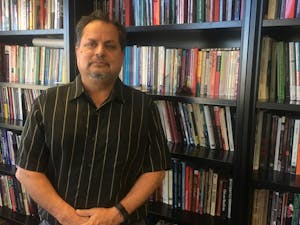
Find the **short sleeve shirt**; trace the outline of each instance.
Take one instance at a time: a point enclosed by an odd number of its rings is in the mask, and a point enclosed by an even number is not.
[[[18,166],[25,169],[45,173],[60,196],[67,202],[75,208],[110,207],[125,197],[141,173],[170,169],[171,162],[167,144],[161,124],[157,107],[148,95],[125,85],[117,78],[111,94],[107,100],[97,109],[93,102],[85,92],[81,80],[80,74],[74,80],[68,84],[50,88],[36,99],[26,120],[22,136],[20,149],[17,159]],[[146,206],[142,206],[131,215],[130,221],[136,221],[144,217],[146,212]],[[51,224],[60,224],[44,210],[40,209],[41,219],[46,219]]]

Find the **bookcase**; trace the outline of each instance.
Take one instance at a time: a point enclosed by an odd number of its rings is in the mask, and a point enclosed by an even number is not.
[[[254,151],[256,135],[256,129],[257,111],[262,110],[277,112],[281,115],[290,114],[296,116],[300,109],[298,104],[257,101],[258,96],[261,52],[263,36],[268,35],[277,40],[300,41],[300,19],[282,19],[264,20],[264,14],[267,7],[267,1],[247,0],[235,1],[236,4],[241,4],[241,19],[215,22],[202,20],[189,23],[176,23],[160,25],[150,25],[140,24],[136,27],[127,23],[128,46],[163,46],[167,48],[186,49],[233,49],[239,49],[239,70],[237,84],[237,92],[234,98],[211,97],[205,96],[189,96],[186,92],[175,94],[151,92],[155,101],[162,100],[167,102],[193,104],[224,107],[230,107],[233,119],[234,151],[225,151],[221,149],[213,149],[201,147],[173,146],[169,148],[173,159],[186,162],[196,168],[208,168],[218,171],[225,171],[232,179],[231,213],[230,218],[197,213],[173,207],[167,204],[153,201],[149,202],[149,220],[154,222],[161,219],[178,224],[209,224],[213,225],[234,224],[251,224],[255,194],[255,190],[260,189],[293,192],[300,192],[299,175],[268,170],[264,171],[258,170],[253,171]],[[108,1],[101,0],[77,1],[62,0],[63,22],[63,27],[58,29],[47,29],[0,31],[0,43],[32,46],[32,38],[63,38],[66,70],[66,74],[71,81],[75,77],[76,69],[74,43],[75,43],[74,28],[79,17],[90,12],[94,9],[105,5]],[[39,224],[35,218],[15,213],[5,207],[0,207],[0,216],[11,221],[16,224]],[[20,134],[22,130],[22,121],[0,119],[0,127]],[[0,87],[11,87],[25,89],[43,90],[48,88],[40,85],[18,84],[2,82]],[[0,169],[1,174],[13,176],[15,171],[13,167],[2,165]],[[203,5],[205,1],[194,1]],[[125,6],[124,11],[129,8]],[[115,3],[119,1],[110,1]]]
[[[75,25],[80,16],[91,12],[93,7],[92,3],[87,5],[85,1],[56,0],[44,1],[45,0],[37,1],[28,0],[24,1],[1,1],[1,11],[2,15],[1,19],[0,44],[10,46],[17,46],[26,50],[33,46],[33,40],[51,41],[52,40],[61,40],[63,52],[59,56],[64,59],[63,73],[65,77],[64,83],[71,80],[76,76],[75,45]],[[25,112],[25,104],[27,95],[34,99],[35,95],[51,86],[56,85],[54,82],[32,82],[32,80],[22,81],[22,79],[14,80],[8,77],[8,72],[3,72],[8,65],[10,69],[14,66],[5,63],[4,54],[1,54],[1,73],[0,84],[1,92],[4,90],[11,93],[16,89],[16,95],[24,96],[17,101],[17,99],[10,99],[15,105],[20,103],[19,107]],[[23,113],[19,118],[17,115],[4,115],[4,111],[3,105],[5,104],[2,93],[1,98],[1,108],[0,129],[4,132],[12,132],[13,134],[20,135],[23,127],[25,116]],[[37,216],[26,215],[18,210],[13,210],[6,206],[0,206],[0,217],[10,222],[10,224],[25,224],[30,225],[39,224]],[[1,163],[0,168],[1,176],[8,176],[14,178],[15,170],[15,166]],[[33,60],[28,60],[26,65],[32,65],[37,67]],[[26,69],[24,68],[19,68],[19,73]],[[3,154],[3,143],[1,145],[1,154]],[[48,46],[43,44],[37,46]],[[23,61],[21,57],[18,62]],[[11,107],[8,104],[4,107]],[[46,62],[45,67],[49,66]]]
[[[157,47],[161,46],[172,49],[231,49],[238,48],[240,52],[239,59],[239,70],[237,84],[237,94],[234,98],[212,97],[202,95],[192,96],[186,92],[180,93],[171,93],[165,92],[163,95],[159,90],[159,86],[155,88],[147,83],[148,79],[140,78],[146,80],[145,84],[138,84],[138,87],[152,95],[155,101],[164,101],[176,104],[179,102],[186,104],[191,104],[206,105],[210,107],[216,106],[225,107],[231,107],[234,124],[233,128],[234,138],[234,151],[225,151],[221,149],[210,149],[210,147],[193,147],[181,146],[174,148],[170,147],[171,154],[173,159],[186,162],[195,168],[209,168],[218,171],[225,171],[232,179],[231,213],[230,218],[219,216],[212,216],[207,213],[202,214],[179,208],[175,208],[171,205],[155,201],[150,201],[149,208],[149,217],[152,222],[162,219],[175,224],[247,224],[249,220],[249,172],[248,168],[250,163],[248,159],[249,153],[250,134],[249,125],[252,117],[251,110],[253,98],[253,70],[252,65],[255,65],[257,47],[254,42],[258,34],[256,15],[257,11],[257,1],[232,1],[237,5],[241,4],[241,9],[242,19],[232,19],[216,22],[205,19],[197,22],[185,23],[177,22],[154,25],[150,22],[142,19],[133,26],[132,23],[137,8],[142,7],[136,5],[124,18],[124,23],[127,24],[128,46],[133,48],[128,51],[135,51],[135,47],[139,48],[144,46]],[[117,5],[119,1],[96,1],[111,13],[121,5],[110,7],[108,3]],[[136,59],[131,56],[127,60],[125,52],[125,61],[124,70],[131,70],[127,66],[135,63]],[[127,84],[135,86],[132,82],[135,78],[127,78],[123,76],[123,81]],[[208,4],[209,1],[193,1],[197,4]],[[158,73],[158,69],[153,68],[154,74]],[[171,1],[152,1],[155,2],[169,2],[171,5]],[[151,62],[150,56],[146,61]],[[135,5],[138,1],[132,1]],[[150,1],[144,1],[146,5]],[[169,16],[173,15],[173,10]],[[168,60],[164,63],[168,64]]]
[[[257,36],[253,41],[256,47],[253,54],[254,58],[252,75],[253,79],[253,101],[249,104],[251,105],[250,116],[253,122],[250,126],[251,132],[249,136],[249,147],[248,156],[250,160],[249,169],[249,184],[250,188],[249,215],[248,224],[270,224],[275,221],[279,224],[298,224],[298,218],[299,206],[298,202],[300,189],[299,174],[296,170],[299,165],[298,157],[299,153],[298,144],[297,120],[299,119],[299,103],[297,97],[297,85],[294,81],[298,80],[299,70],[299,50],[296,46],[300,39],[299,1],[284,1],[286,8],[282,10],[280,1],[274,1],[274,8],[269,8],[268,1],[257,2],[257,16],[253,21],[256,25]],[[290,10],[288,4],[292,4]]]

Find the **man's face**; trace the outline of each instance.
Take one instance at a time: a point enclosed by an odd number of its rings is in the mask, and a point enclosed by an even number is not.
[[[82,36],[80,43],[76,47],[76,51],[77,63],[80,74],[85,78],[89,78],[101,80],[111,82],[118,76],[123,63],[124,55],[119,42],[119,35],[116,27],[112,24],[96,20],[90,23],[85,27],[83,31]]]

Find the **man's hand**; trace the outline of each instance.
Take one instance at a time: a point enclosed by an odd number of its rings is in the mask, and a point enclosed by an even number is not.
[[[101,208],[81,209],[77,209],[76,212],[79,216],[83,217],[89,217],[88,221],[80,225],[118,225],[124,221],[124,219],[120,213],[117,208],[113,207],[110,208]]]
[[[67,216],[63,218],[60,222],[62,225],[78,225],[85,224],[88,220],[89,222],[89,217],[85,217],[79,216],[77,213],[73,212],[75,213],[71,213]]]

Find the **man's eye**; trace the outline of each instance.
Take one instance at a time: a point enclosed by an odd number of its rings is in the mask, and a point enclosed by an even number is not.
[[[108,44],[107,43],[106,48],[111,49],[115,49],[116,47],[116,46],[112,44]]]
[[[88,43],[87,42],[86,47],[95,47],[97,45],[94,43]]]

